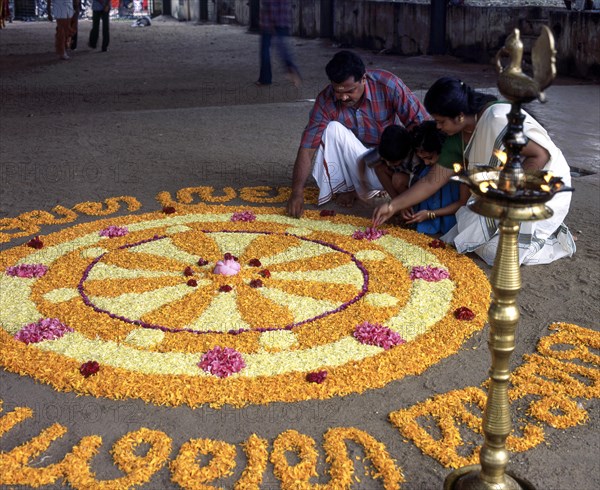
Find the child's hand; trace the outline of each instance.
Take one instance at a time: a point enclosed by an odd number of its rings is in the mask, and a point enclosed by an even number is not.
[[[407,224],[413,224],[420,223],[422,222],[430,219],[429,216],[430,211],[428,210],[421,210],[411,215],[410,219],[405,220]]]
[[[414,215],[413,216],[412,206],[411,208],[407,208],[401,211],[401,216],[404,221],[407,222],[412,219]]]

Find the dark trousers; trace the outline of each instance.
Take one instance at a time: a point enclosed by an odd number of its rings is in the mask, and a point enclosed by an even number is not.
[[[96,48],[99,35],[99,28],[100,20],[102,20],[102,50],[107,50],[109,43],[109,12],[101,11],[93,11],[93,19],[92,29],[90,33],[89,44],[90,47],[95,49]]]

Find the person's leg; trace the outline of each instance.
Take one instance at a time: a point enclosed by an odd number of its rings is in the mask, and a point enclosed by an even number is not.
[[[286,67],[289,79],[291,80],[294,85],[299,86],[301,83],[301,79],[299,71],[293,60],[292,54],[288,44],[289,30],[288,28],[278,27],[275,28],[276,36],[276,43],[280,57]]]
[[[102,51],[107,51],[110,39],[109,36],[109,12],[102,12]]]
[[[93,15],[92,20],[93,21],[89,39],[88,46],[93,49],[96,49],[99,33],[99,24],[102,13],[101,11],[93,11]]]
[[[260,73],[258,81],[258,84],[264,85],[268,85],[272,83],[272,76],[270,54],[271,40],[272,34],[264,31],[261,35],[260,60]]]
[[[350,130],[337,121],[331,121],[323,133],[321,144],[316,156],[312,174],[319,188],[319,205],[323,204],[331,199],[334,194],[339,194],[337,202],[345,206],[350,206],[355,201],[357,189],[362,191],[363,187],[357,168],[358,158],[368,150]],[[374,184],[379,183],[375,175],[375,180]],[[371,180],[369,174],[366,179]]]
[[[78,12],[75,12],[71,18],[70,22],[71,38],[70,46],[69,46],[71,50],[75,50],[77,48],[78,28]]]
[[[62,59],[68,59],[68,56],[65,51],[68,38],[69,28],[69,23],[70,19],[56,19],[56,30],[55,47],[57,55]]]

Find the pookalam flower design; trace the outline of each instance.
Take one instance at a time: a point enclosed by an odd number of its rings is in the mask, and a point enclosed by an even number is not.
[[[37,322],[29,324],[20,329],[14,336],[14,338],[27,344],[41,342],[47,340],[54,340],[59,338],[69,332],[73,332],[74,330],[64,324],[57,318],[43,318]]]
[[[16,264],[43,264],[50,269],[44,276],[23,280],[0,273],[2,322],[0,329],[3,368],[49,382],[58,389],[118,399],[136,397],[148,402],[171,405],[231,404],[241,406],[254,403],[285,402],[341,396],[383,386],[410,373],[419,373],[457,350],[472,333],[483,326],[489,304],[489,283],[478,267],[453,249],[431,250],[429,239],[410,231],[390,227],[384,240],[362,242],[351,238],[354,231],[368,226],[367,220],[347,215],[321,218],[318,211],[307,210],[301,222],[288,218],[283,208],[254,208],[256,221],[232,224],[232,213],[245,208],[204,205],[196,208],[179,207],[172,217],[160,211],[84,223],[43,237],[47,255],[22,245],[0,252],[0,271]],[[22,326],[50,316],[71,327],[62,337],[26,330],[17,335],[31,344],[13,338]],[[437,267],[462,280],[410,281],[411,267]],[[102,376],[87,383],[77,371],[84,362],[97,362]],[[128,236],[113,241],[101,238],[100,231],[111,226],[129,228]],[[212,273],[218,260],[238,263],[240,271],[232,276]],[[473,321],[459,321],[454,315],[454,309],[465,304],[477,315]],[[393,331],[408,343],[400,348],[389,347],[398,342]],[[37,362],[24,362],[28,351],[35,352]],[[64,369],[68,364],[77,375],[65,377]],[[253,288],[249,283],[260,279],[263,287]],[[356,326],[367,321],[370,325],[357,330]],[[188,279],[196,281],[196,287],[187,286]]]
[[[241,371],[246,365],[241,353],[232,348],[217,346],[203,354],[201,360],[198,365],[202,370],[220,378],[225,378],[233,374]]]

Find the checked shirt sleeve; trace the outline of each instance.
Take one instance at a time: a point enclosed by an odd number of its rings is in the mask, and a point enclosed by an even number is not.
[[[309,116],[309,121],[303,133],[300,146],[303,148],[318,148],[323,133],[329,122],[335,120],[334,116],[336,109],[335,104],[331,102],[331,97],[326,96],[327,88],[320,93],[315,102]]]

